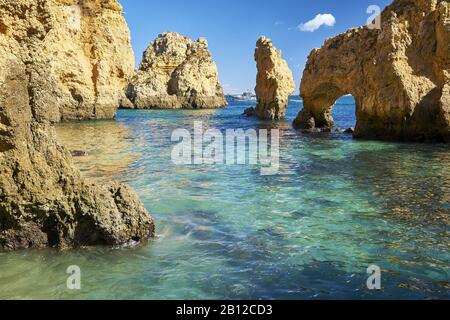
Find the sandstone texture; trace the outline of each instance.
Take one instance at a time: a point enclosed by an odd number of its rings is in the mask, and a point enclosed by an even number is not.
[[[345,33],[326,41],[322,48],[313,50],[308,59],[301,85],[301,93],[304,103],[304,108],[293,123],[301,129],[333,127],[332,109],[336,100],[346,94],[352,94],[356,101],[357,124],[355,130],[355,137],[372,139],[422,141],[450,141],[450,2],[442,0],[396,0],[381,13],[381,29],[372,29],[366,26],[350,30]]]
[[[47,117],[54,122],[70,120],[97,119],[112,118],[115,114],[129,80],[134,72],[134,56],[130,43],[130,33],[122,13],[122,9],[116,0],[52,0],[14,1],[2,0],[1,5],[1,28],[9,37],[13,37],[19,42],[25,41],[31,34],[38,33],[41,38],[39,45],[42,52],[42,70],[37,70],[39,76],[51,84],[51,91],[41,94],[51,97],[47,102]],[[37,11],[34,16],[25,8],[34,5]],[[25,28],[22,20],[27,20],[31,25],[30,29]]]
[[[218,79],[218,72],[217,67],[208,49],[208,42],[204,39],[200,39],[195,42],[188,38],[172,32],[160,34],[144,53],[140,67],[128,86],[127,95],[133,107],[143,109],[148,108],[171,109],[178,108],[211,109],[223,107],[227,104],[223,91]],[[123,107],[130,107],[128,103],[124,103]]]
[[[63,18],[62,7],[72,2],[37,0],[0,0],[0,115],[0,250],[11,250],[51,246],[61,248],[101,244],[116,245],[147,240],[154,235],[154,224],[149,214],[129,187],[115,182],[99,185],[83,179],[78,171],[74,169],[70,153],[56,141],[54,130],[50,123],[60,117],[62,109],[54,109],[61,101],[61,88],[57,86],[54,61],[60,52],[55,50],[49,55],[48,47],[56,45],[51,41],[59,34],[54,21]],[[118,16],[116,1],[93,1],[92,4],[105,7],[106,12],[99,16]],[[69,66],[76,61],[68,56],[65,63]],[[98,39],[100,43],[109,41],[105,39]]]
[[[287,63],[282,57],[281,52],[274,47],[272,41],[263,36],[257,41],[255,53],[255,59],[257,66],[257,82],[255,90],[257,98],[257,105],[254,112],[257,117],[269,120],[276,120],[284,118],[290,95],[295,91],[295,83],[292,72],[289,68]]]

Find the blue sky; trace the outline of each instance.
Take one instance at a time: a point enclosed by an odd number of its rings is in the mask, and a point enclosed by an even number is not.
[[[131,30],[133,48],[136,56],[136,66],[140,63],[143,51],[161,32],[174,31],[195,39],[202,37],[207,38],[214,59],[218,65],[220,79],[226,93],[240,93],[255,86],[256,68],[253,56],[256,41],[261,35],[265,35],[273,40],[275,46],[280,49],[294,74],[298,87],[307,57],[312,49],[321,46],[326,39],[345,31],[349,28],[365,24],[369,16],[367,9],[369,5],[377,5],[383,9],[391,0],[277,0],[170,0],[119,0],[124,8],[125,16]],[[313,32],[299,30],[298,26],[315,18],[319,14],[331,14],[335,20],[334,26],[322,26]],[[326,20],[331,25],[330,16]]]

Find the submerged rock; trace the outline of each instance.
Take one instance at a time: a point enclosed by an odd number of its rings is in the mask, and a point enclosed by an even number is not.
[[[154,222],[130,187],[114,182],[104,185],[98,185],[83,179],[73,165],[70,152],[57,143],[52,123],[57,113],[54,107],[60,103],[61,88],[55,86],[55,73],[50,70],[52,65],[47,49],[58,32],[54,29],[55,21],[66,21],[62,9],[75,1],[58,1],[0,0],[1,27],[0,32],[0,91],[0,249],[11,250],[49,246],[63,248],[101,244],[110,245],[124,244],[133,241],[143,241],[154,236]],[[105,8],[96,17],[118,17],[114,1],[84,1],[96,8]],[[110,40],[99,37],[106,26],[98,26],[101,30],[95,36],[100,44]],[[56,55],[61,53],[54,48]],[[69,58],[67,64],[73,62]]]
[[[255,59],[257,66],[257,84],[255,90],[257,98],[257,106],[254,113],[260,118],[270,120],[283,119],[285,116],[285,112],[290,96],[295,91],[295,84],[292,73],[285,60],[281,57],[281,52],[274,47],[271,40],[263,36],[257,41],[255,53]]]
[[[345,130],[344,133],[350,134],[354,134],[355,130],[354,128],[349,128]]]
[[[134,106],[141,109],[150,108],[160,108],[164,109],[181,108],[210,109],[224,107],[227,103],[221,86],[218,79],[218,72],[217,67],[208,49],[208,42],[204,39],[200,39],[194,42],[190,39],[173,32],[161,34],[145,51],[140,67],[128,86],[127,96]]]
[[[251,117],[256,115],[256,111],[254,107],[251,107],[244,110],[244,115],[248,117]]]
[[[88,156],[88,153],[84,151],[78,150],[75,150],[71,151],[72,158],[73,157],[84,157]]]
[[[326,41],[321,49],[314,49],[309,56],[301,84],[301,93],[304,103],[304,108],[295,121],[295,125],[301,129],[333,127],[332,109],[336,100],[346,94],[352,94],[356,100],[357,123],[354,136],[361,138],[424,141],[429,140],[450,141],[450,2],[442,0],[431,1],[427,0],[396,0],[381,13],[381,29],[372,29],[367,26],[350,30],[345,33]]]

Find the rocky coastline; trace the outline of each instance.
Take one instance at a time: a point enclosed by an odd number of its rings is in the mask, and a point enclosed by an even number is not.
[[[448,1],[441,0],[437,1],[421,0],[414,1],[396,0],[381,13],[381,28],[370,28],[366,26],[350,30],[326,41],[322,48],[313,50],[308,59],[301,83],[301,93],[304,103],[304,107],[293,124],[299,129],[329,128],[333,126],[332,111],[336,100],[345,94],[352,94],[356,102],[357,123],[354,134],[356,138],[403,141],[436,142],[450,142],[450,5]]]
[[[155,224],[151,216],[130,187],[119,182],[97,183],[84,178],[74,166],[72,156],[84,156],[84,150],[70,152],[57,141],[53,123],[74,120],[113,119],[119,106],[131,109],[214,109],[226,106],[226,100],[219,80],[217,67],[208,48],[208,42],[202,38],[195,41],[174,32],[162,33],[145,51],[139,70],[134,70],[134,56],[130,41],[130,33],[117,0],[0,0],[0,250],[54,247],[61,249],[98,245],[119,245],[144,242],[155,237]],[[356,99],[357,126],[346,131],[357,138],[400,141],[450,142],[450,3],[443,0],[395,0],[381,14],[381,29],[355,28],[326,41],[322,48],[313,50],[308,58],[300,89],[304,105],[293,125],[302,130],[330,132],[334,125],[332,111],[337,98],[351,93]],[[296,88],[292,73],[279,51],[267,37],[258,39],[255,57],[258,71],[256,84],[257,106],[245,112],[266,120],[284,119],[289,97]]]
[[[116,182],[97,184],[83,178],[73,164],[71,154],[57,142],[52,123],[62,120],[75,119],[112,118],[116,111],[119,94],[126,83],[126,76],[132,64],[130,51],[113,61],[109,60],[123,43],[113,37],[122,35],[126,44],[129,35],[117,1],[96,1],[84,2],[88,16],[83,16],[83,29],[74,30],[73,40],[66,44],[67,26],[62,25],[70,11],[65,10],[77,1],[36,0],[0,0],[1,33],[0,38],[0,250],[12,250],[47,247],[55,247],[61,249],[97,245],[116,245],[143,242],[154,237],[155,229],[153,220],[132,190],[126,185]],[[111,38],[101,32],[108,30],[107,26],[99,27],[99,22],[111,24]],[[83,55],[84,50],[90,52],[96,59]],[[60,66],[59,56],[65,57],[65,64]],[[89,36],[90,29],[97,30]]]

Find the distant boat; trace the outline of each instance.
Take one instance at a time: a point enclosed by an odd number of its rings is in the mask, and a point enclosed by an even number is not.
[[[230,97],[233,101],[244,102],[256,102],[257,100],[256,95],[253,93],[249,91],[247,91],[240,95],[230,95]]]
[[[300,98],[296,96],[294,96],[290,98],[291,103],[292,102],[299,103],[303,102],[303,99]]]

